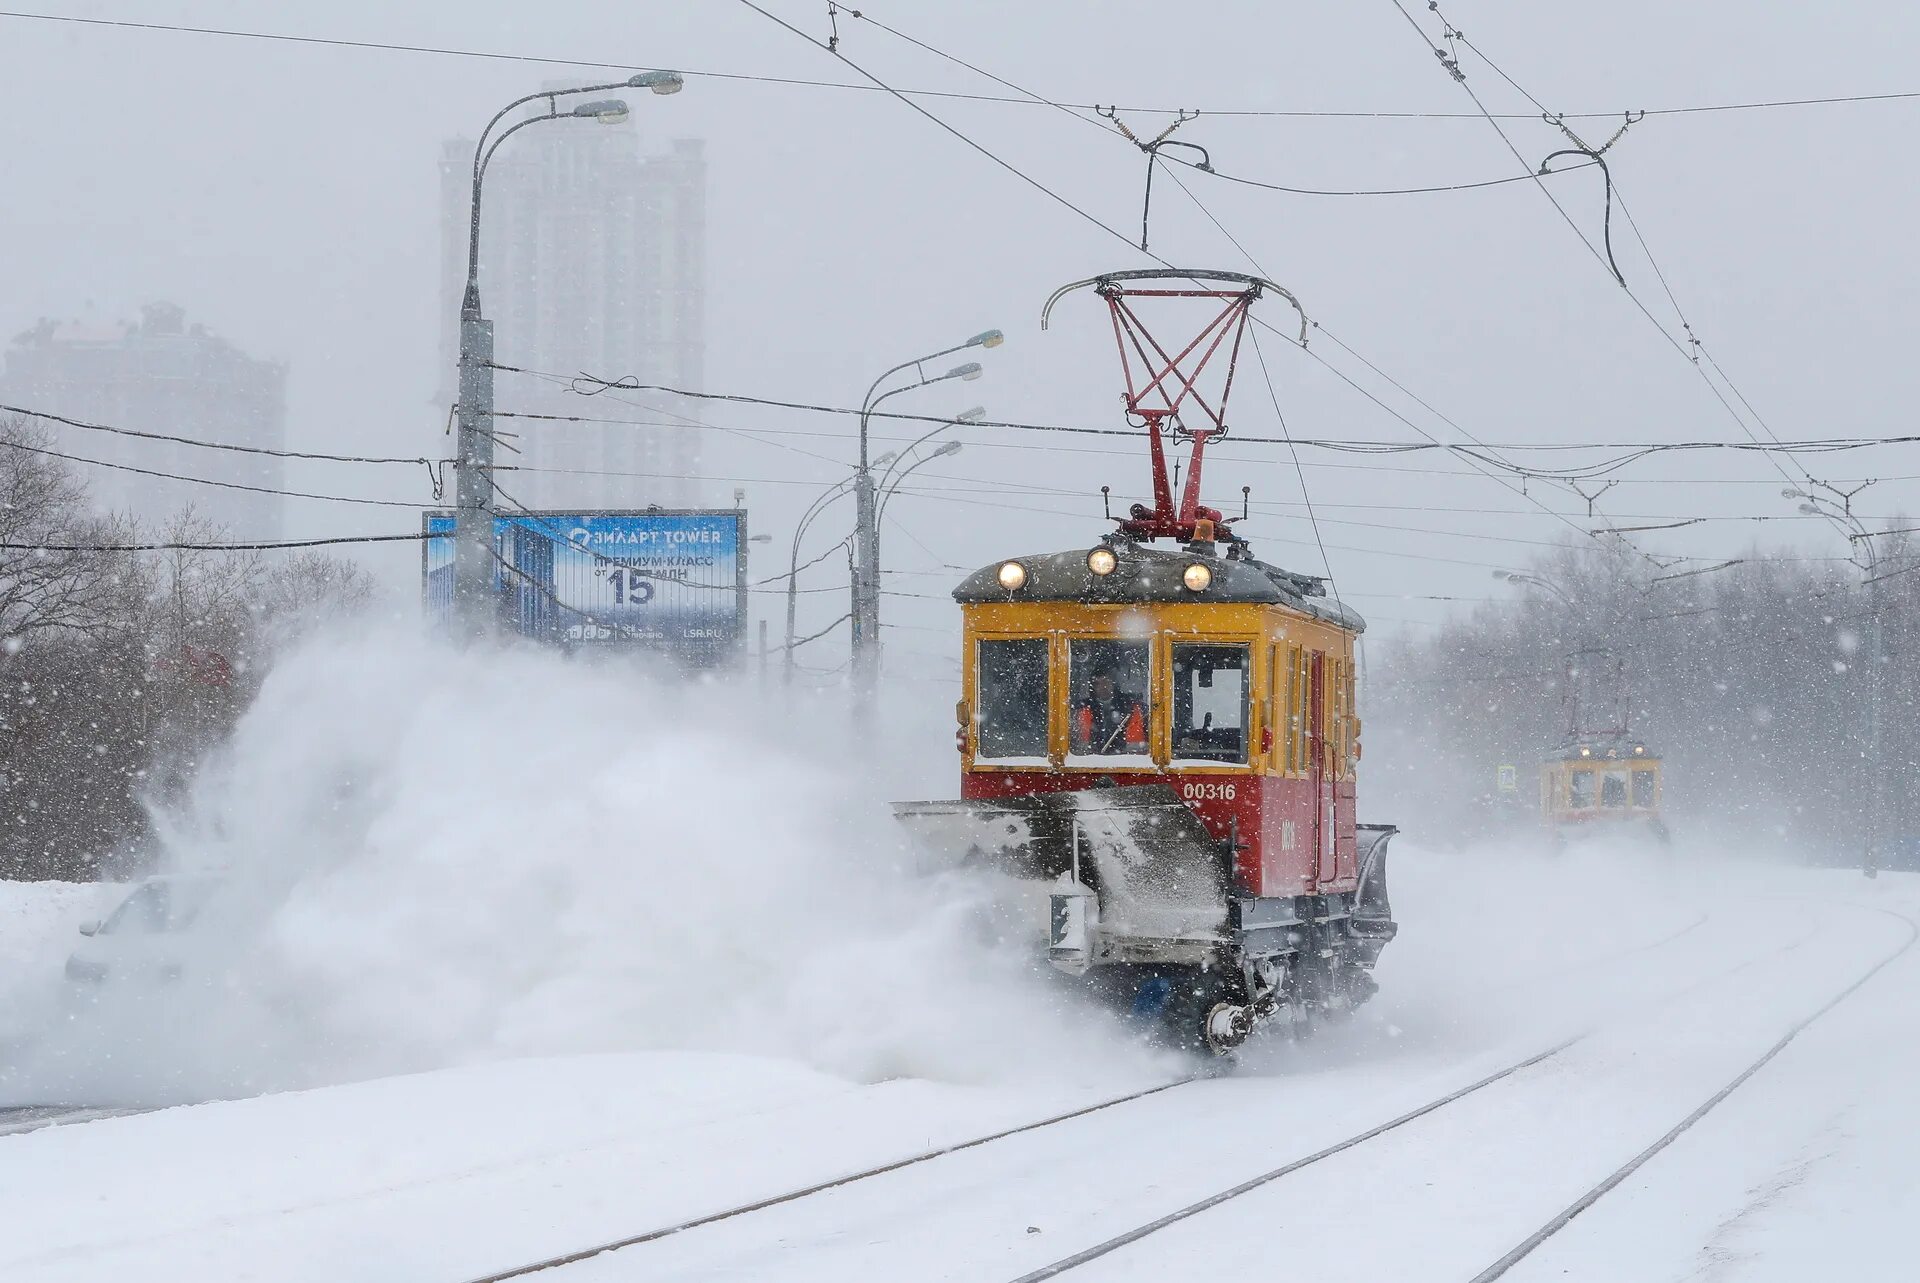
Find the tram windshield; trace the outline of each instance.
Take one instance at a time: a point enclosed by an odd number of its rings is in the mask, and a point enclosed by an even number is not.
[[[1621,808],[1627,806],[1628,780],[1626,771],[1609,771],[1603,776],[1601,790],[1601,805],[1606,808]]]
[[[978,710],[977,759],[1047,761],[1048,667],[1047,642],[1044,638],[979,641],[978,647]]]
[[[1247,762],[1248,681],[1249,649],[1245,645],[1217,644],[1176,644],[1173,648],[1173,733],[1172,756],[1175,762],[1190,760],[1239,764]]]
[[[1594,806],[1594,772],[1590,770],[1579,770],[1571,773],[1569,777],[1568,804],[1571,808],[1586,808]]]
[[[1650,769],[1638,769],[1632,773],[1632,805],[1637,808],[1650,809],[1655,806],[1655,772]]]
[[[1069,642],[1070,722],[1071,753],[1075,756],[1146,756],[1150,751],[1150,646],[1146,640],[1078,639]]]

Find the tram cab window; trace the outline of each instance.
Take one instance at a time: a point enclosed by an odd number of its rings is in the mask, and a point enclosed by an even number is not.
[[[1045,759],[1048,754],[1048,644],[1044,638],[985,640],[978,642],[978,728],[976,756],[981,759]]]
[[[1147,756],[1151,748],[1151,685],[1150,644],[1144,640],[1076,639],[1069,642],[1070,745],[1073,756]]]
[[[1594,772],[1590,770],[1581,770],[1570,773],[1569,781],[1568,805],[1572,808],[1586,808],[1594,806]]]
[[[1621,808],[1627,805],[1628,781],[1626,771],[1607,771],[1602,777],[1601,792],[1601,806],[1605,808]]]
[[[1655,806],[1655,771],[1648,769],[1643,769],[1632,772],[1632,804],[1635,808],[1650,809]]]
[[[1173,759],[1237,763],[1247,762],[1249,650],[1245,645],[1207,644],[1176,644],[1173,648]]]

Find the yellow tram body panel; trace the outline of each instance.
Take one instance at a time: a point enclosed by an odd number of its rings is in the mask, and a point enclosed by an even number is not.
[[[1541,774],[1541,809],[1544,820],[1553,825],[1574,825],[1636,820],[1658,822],[1663,810],[1663,767],[1661,759],[1638,746],[1629,750],[1571,750],[1544,762]]]

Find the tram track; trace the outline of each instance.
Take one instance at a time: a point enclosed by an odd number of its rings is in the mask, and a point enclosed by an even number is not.
[[[910,1168],[936,1159],[1077,1119],[1206,1079],[1207,1075],[1197,1074],[1161,1083],[1075,1109],[985,1135],[929,1149],[888,1163],[845,1174],[824,1181],[617,1240],[528,1263],[503,1271],[470,1279],[466,1283],[500,1283],[575,1264],[609,1253],[664,1239],[691,1230],[756,1213],[876,1177]]]
[[[1676,1142],[1811,1027],[1920,942],[1920,922],[1892,910],[1874,909],[1907,925],[1908,938],[1799,1021],[1665,1133],[1591,1187],[1484,1270],[1472,1276],[1468,1283],[1494,1283],[1657,1155]],[[1092,1246],[1016,1277],[1009,1283],[1042,1283],[1112,1254],[1154,1234],[1403,1127],[1566,1052],[1591,1035],[1581,1034],[1369,1129],[1115,1235]],[[1719,980],[1804,944],[1817,930],[1798,941],[1714,977]]]
[[[1207,1079],[1212,1075],[1195,1074],[967,1140],[939,1146],[902,1158],[648,1231],[523,1264],[507,1270],[468,1279],[465,1283],[501,1283],[575,1265],[614,1252],[664,1240],[679,1234],[766,1211],[1020,1135],[1029,1134]],[[1157,1220],[1149,1229],[1134,1233],[1137,1238],[1341,1152],[1352,1149],[1560,1055],[1594,1035],[1591,1028],[1535,1052],[1381,1123],[1196,1205]],[[1812,929],[1775,949],[1664,996],[1663,1001],[1675,1000],[1714,980],[1724,979],[1802,946],[1818,932]],[[1614,955],[1620,957],[1654,951],[1699,929],[1711,916],[1703,912],[1674,931]],[[1057,1265],[1056,1273],[1081,1262],[1078,1254]],[[1053,1276],[1042,1272],[1021,1277],[1016,1283]],[[1107,1252],[1125,1244],[1101,1245]]]
[[[1573,1220],[1696,1126],[1745,1083],[1773,1061],[1804,1032],[1920,943],[1920,924],[1905,915],[1885,909],[1874,910],[1903,922],[1910,932],[1906,941],[1795,1025],[1664,1134],[1590,1188],[1492,1264],[1471,1279],[1469,1283],[1492,1283],[1569,1225]]]

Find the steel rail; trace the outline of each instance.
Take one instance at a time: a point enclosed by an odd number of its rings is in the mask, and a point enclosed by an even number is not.
[[[1693,1128],[1740,1087],[1784,1051],[1805,1030],[1841,1004],[1920,941],[1920,923],[1891,910],[1874,909],[1904,922],[1909,932],[1907,940],[1813,1012],[1799,1021],[1768,1049],[1716,1091],[1667,1132],[1590,1189],[1486,1269],[1475,1275],[1469,1283],[1491,1283],[1505,1275],[1511,1268],[1570,1224],[1574,1219]]]
[[[499,1283],[578,1263],[600,1255],[663,1239],[686,1231],[774,1207],[1021,1134],[1036,1131],[1199,1081],[1208,1075],[1191,1075],[1001,1131],[924,1151],[892,1162],[825,1180],[815,1184],[614,1241],[533,1262],[501,1272],[472,1279],[467,1283]]]
[[[1136,1227],[1051,1264],[1019,1276],[1010,1283],[1040,1283],[1126,1247],[1154,1233],[1392,1131],[1561,1054],[1592,1037],[1597,1030],[1589,1030],[1356,1135]],[[1786,1047],[1795,1037],[1920,941],[1920,925],[1900,914],[1878,909],[1907,923],[1910,938],[1795,1027],[1680,1124],[1479,1275],[1469,1283],[1491,1283],[1643,1164],[1670,1144]],[[1819,933],[1815,929],[1796,941],[1669,995],[1669,1000],[1690,993],[1711,980],[1723,979],[1806,944]]]
[[[654,1242],[688,1231],[790,1203],[1021,1134],[1033,1132],[1209,1078],[1210,1074],[1196,1074],[975,1138],[938,1147],[886,1163],[631,1236],[531,1262],[507,1270],[469,1279],[465,1283],[500,1283],[580,1263],[605,1254]],[[1379,1125],[1196,1204],[1013,1281],[1023,1283],[1050,1278],[1163,1228],[1309,1165],[1373,1139],[1569,1050],[1597,1032],[1589,1029],[1513,1063]],[[1712,980],[1722,979],[1806,944],[1817,933],[1812,931],[1760,956],[1688,986],[1667,998],[1678,998]],[[1689,932],[1706,920],[1704,916],[1675,933],[1628,952],[1653,949]]]

